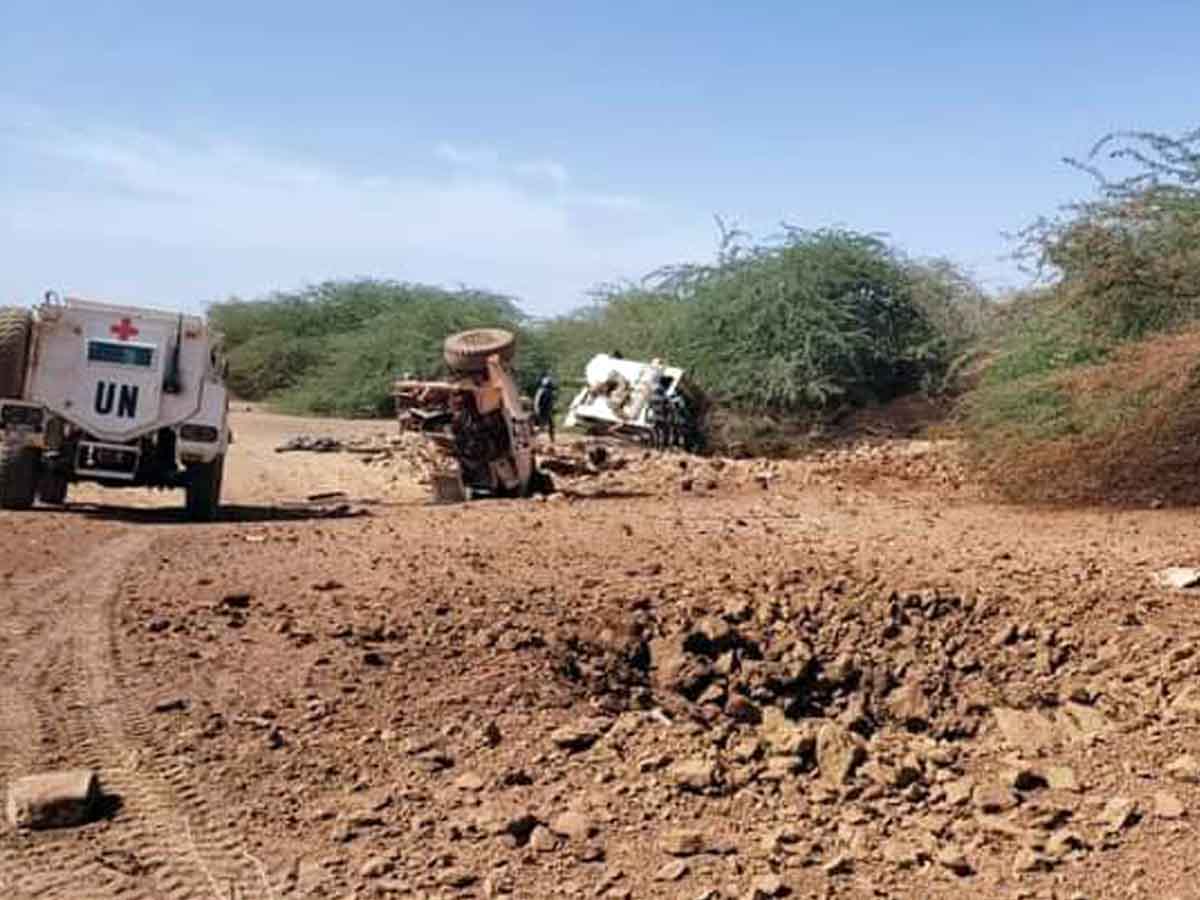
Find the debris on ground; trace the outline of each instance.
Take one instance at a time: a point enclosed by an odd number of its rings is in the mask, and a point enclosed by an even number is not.
[[[16,779],[9,785],[6,806],[6,817],[13,828],[34,830],[80,826],[91,820],[100,797],[100,786],[97,772],[90,770],[73,770],[38,774]]]

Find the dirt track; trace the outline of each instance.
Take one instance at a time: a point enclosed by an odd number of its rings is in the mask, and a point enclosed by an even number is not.
[[[1195,897],[1200,764],[1178,761],[1199,751],[1199,597],[1156,587],[1154,571],[1194,562],[1200,526],[1188,512],[1032,512],[980,503],[938,448],[909,444],[782,466],[623,456],[624,468],[567,482],[568,495],[549,500],[429,507],[409,467],[347,454],[273,453],[284,437],[302,432],[357,434],[381,427],[296,421],[254,413],[235,416],[225,520],[207,527],[182,524],[176,496],[77,489],[68,509],[0,517],[0,779],[53,767],[97,766],[113,799],[104,819],[77,831],[0,835],[0,897],[607,897],[926,896]],[[362,516],[326,517],[341,502]]]

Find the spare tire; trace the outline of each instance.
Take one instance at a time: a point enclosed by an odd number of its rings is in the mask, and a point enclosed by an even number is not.
[[[446,339],[444,345],[444,358],[447,365],[453,372],[467,374],[486,371],[488,358],[497,354],[504,363],[512,362],[515,352],[515,337],[511,332],[500,329],[477,329],[454,334]]]
[[[17,307],[0,307],[0,398],[15,399],[23,396],[29,340],[33,316],[29,310]]]

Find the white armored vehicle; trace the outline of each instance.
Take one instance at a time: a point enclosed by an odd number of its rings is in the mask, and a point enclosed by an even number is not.
[[[0,509],[29,509],[36,499],[48,504],[63,504],[71,482],[89,481],[110,487],[184,488],[189,519],[212,521],[218,510],[225,454],[230,438],[224,361],[218,340],[200,316],[58,298],[51,292],[36,310],[0,307]]]
[[[648,363],[600,353],[590,360],[585,370],[585,384],[571,402],[563,423],[566,428],[579,428],[593,435],[606,435],[644,442],[651,441],[654,428],[652,396],[658,383],[666,384],[666,398],[687,409],[693,428],[699,427],[707,408],[707,398],[688,378],[682,369],[655,359]]]

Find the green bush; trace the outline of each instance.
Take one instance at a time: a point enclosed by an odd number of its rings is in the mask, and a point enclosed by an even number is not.
[[[966,406],[969,429],[981,449],[1004,441],[1019,443],[1103,431],[1146,404],[1147,396],[1117,397],[1108,403],[1076,402],[1064,395],[1064,374],[1081,367],[1102,364],[1122,346],[1196,321],[1200,308],[1200,131],[1178,138],[1140,133],[1111,134],[1096,145],[1087,161],[1067,160],[1095,177],[1099,189],[1095,199],[1070,205],[1057,217],[1040,220],[1025,232],[1025,252],[1034,258],[1051,283],[1021,301],[992,348],[990,365]],[[1101,164],[1114,161],[1134,165],[1133,176],[1109,178]]]
[[[521,330],[522,316],[510,298],[479,291],[449,291],[434,287],[385,281],[363,280],[325,283],[296,292],[277,293],[258,301],[233,300],[212,306],[209,317],[223,334],[230,362],[230,385],[237,396],[249,400],[272,399],[289,411],[337,415],[379,415],[391,412],[390,387],[392,380],[407,371],[419,377],[438,377],[444,370],[441,353],[442,342],[449,333],[473,327],[498,326]]]

